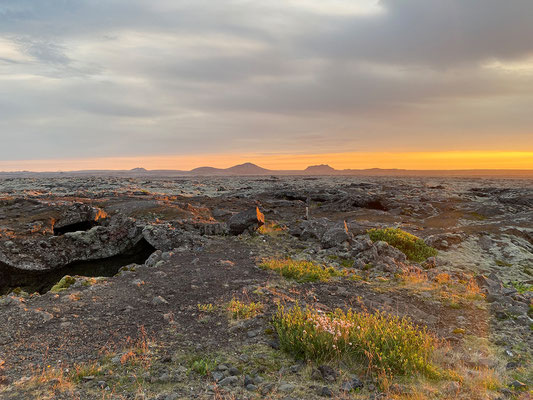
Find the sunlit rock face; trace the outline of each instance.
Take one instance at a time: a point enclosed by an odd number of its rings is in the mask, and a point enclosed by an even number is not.
[[[228,222],[228,226],[229,232],[233,235],[237,235],[242,233],[248,230],[254,231],[265,223],[265,218],[263,213],[256,207],[236,214],[232,216]]]

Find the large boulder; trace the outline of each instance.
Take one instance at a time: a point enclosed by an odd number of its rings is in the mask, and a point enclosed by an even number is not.
[[[320,240],[324,234],[331,226],[332,222],[326,218],[320,218],[316,219],[312,219],[303,221],[299,224],[291,228],[290,233],[294,236],[298,237],[302,240],[307,240],[311,239]]]
[[[264,224],[265,221],[264,216],[259,209],[256,207],[236,214],[232,216],[228,222],[228,227],[229,233],[234,235],[238,235],[246,231],[255,230]]]
[[[346,223],[346,222],[336,225],[327,230],[322,236],[321,241],[322,247],[327,249],[328,248],[336,247],[348,244],[350,243],[353,236],[348,230]]]
[[[203,245],[206,239],[200,235],[200,233],[195,230],[190,231],[183,229],[179,226],[174,226],[168,223],[167,224],[147,225],[142,231],[142,235],[147,242],[155,248],[164,251],[169,251],[175,248],[191,248]]]

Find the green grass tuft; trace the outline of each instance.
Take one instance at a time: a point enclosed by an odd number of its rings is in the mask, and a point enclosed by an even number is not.
[[[326,267],[318,263],[307,261],[299,261],[288,258],[286,259],[270,259],[264,260],[260,265],[261,268],[279,272],[282,276],[289,279],[293,279],[299,282],[306,282],[327,281],[332,277],[340,275],[333,267]]]
[[[368,231],[369,237],[373,242],[380,241],[384,241],[403,252],[410,261],[421,262],[430,257],[436,256],[438,254],[437,250],[429,246],[421,239],[409,233],[397,228],[387,228],[385,229],[372,229]]]
[[[374,313],[336,310],[331,313],[323,313],[311,308],[303,309],[298,306],[288,310],[280,306],[273,320],[273,324],[278,334],[281,348],[297,357],[318,362],[338,361],[364,363],[364,366],[374,373],[392,375],[404,375],[417,372],[433,377],[438,375],[437,368],[429,361],[435,346],[435,338],[425,330],[415,326],[411,321],[379,312]]]
[[[190,370],[195,372],[200,375],[206,376],[216,368],[217,361],[213,358],[208,357],[194,356],[189,362],[189,366]]]

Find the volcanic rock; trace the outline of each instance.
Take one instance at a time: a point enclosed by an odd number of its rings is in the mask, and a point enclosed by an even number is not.
[[[233,235],[238,235],[248,230],[255,230],[264,224],[265,221],[264,216],[259,209],[256,207],[251,209],[238,213],[232,216],[228,222],[228,228],[229,232]]]

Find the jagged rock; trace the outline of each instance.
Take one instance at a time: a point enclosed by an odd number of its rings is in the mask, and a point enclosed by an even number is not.
[[[499,293],[500,293],[503,288],[503,286],[495,276],[492,277],[493,279],[484,275],[479,275],[475,277],[477,285],[491,295],[494,296]]]
[[[145,264],[146,266],[151,267],[155,266],[161,259],[162,255],[162,251],[160,250],[158,250],[153,253],[150,256],[146,261]]]
[[[199,233],[192,231],[188,231],[175,227],[170,224],[160,224],[156,225],[146,225],[142,231],[142,235],[147,242],[157,249],[164,251],[169,251],[175,248],[186,247],[192,247],[195,245],[204,243],[206,239],[202,237]]]
[[[456,233],[445,233],[439,234],[429,236],[425,239],[425,243],[429,246],[435,248],[439,250],[446,250],[452,246],[461,243],[464,239],[464,235]]]
[[[27,238],[15,238],[8,244],[0,240],[0,275],[2,264],[17,270],[24,270],[45,271],[55,269],[76,261],[103,259],[120,254],[133,247],[142,239],[141,230],[132,219],[118,216],[113,218],[104,226],[97,226],[87,231],[68,232],[60,236],[39,236]]]
[[[248,230],[255,230],[264,224],[265,221],[264,216],[257,207],[236,214],[232,216],[228,222],[228,229],[230,233],[234,235],[238,235]]]
[[[306,240],[313,239],[320,240],[326,231],[331,227],[332,223],[329,219],[325,218],[321,218],[317,219],[302,221],[296,229],[291,232],[294,236],[298,236],[302,240]]]
[[[75,203],[63,212],[61,216],[53,225],[54,233],[59,234],[64,233],[69,231],[73,232],[77,230],[82,231],[86,230],[91,227],[95,226],[98,221],[107,218],[107,214],[101,209],[82,203]]]
[[[324,248],[330,248],[349,244],[353,236],[348,230],[346,223],[345,221],[343,224],[337,225],[329,229],[322,235],[321,239],[321,243]]]
[[[225,378],[218,382],[218,385],[222,387],[227,386],[233,386],[237,384],[239,379],[237,376],[229,376]]]

